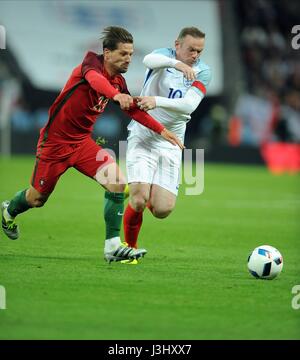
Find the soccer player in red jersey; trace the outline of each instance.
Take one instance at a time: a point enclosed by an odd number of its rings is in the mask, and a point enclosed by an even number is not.
[[[120,107],[132,118],[158,134],[175,145],[183,146],[176,136],[145,112],[139,109],[134,100],[130,95],[124,78],[121,74],[127,72],[133,52],[133,39],[131,34],[123,28],[110,26],[103,30],[103,55],[98,55],[89,51],[81,64],[76,67],[59,95],[49,109],[49,119],[46,125],[41,129],[36,152],[36,160],[29,188],[18,192],[13,199],[2,203],[2,227],[6,235],[11,239],[16,239],[20,236],[18,226],[15,222],[15,217],[31,208],[43,206],[53,191],[59,178],[68,168],[73,167],[85,175],[95,180],[105,188],[105,201],[104,216],[106,227],[106,237],[104,249],[104,256],[107,261],[116,261],[139,258],[146,253],[146,249],[134,249],[122,244],[120,238],[120,230],[124,206],[124,191],[126,180],[112,156],[93,141],[91,134],[97,117],[104,111],[109,99],[119,103]]]

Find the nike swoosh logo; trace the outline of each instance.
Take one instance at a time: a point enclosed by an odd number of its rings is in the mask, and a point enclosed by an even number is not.
[[[120,210],[117,214],[117,215],[122,216],[125,214],[123,213],[121,213]]]
[[[174,73],[167,68],[166,71],[170,72],[172,74]]]

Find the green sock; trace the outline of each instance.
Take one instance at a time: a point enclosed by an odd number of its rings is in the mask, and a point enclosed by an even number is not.
[[[122,220],[124,209],[124,193],[117,193],[105,191],[104,210],[104,217],[106,225],[106,240],[111,238],[120,236],[120,232]]]
[[[9,205],[7,209],[8,213],[13,217],[16,217],[17,215],[26,211],[30,208],[32,207],[27,203],[26,196],[26,190],[24,190],[16,193],[14,198],[11,200]]]

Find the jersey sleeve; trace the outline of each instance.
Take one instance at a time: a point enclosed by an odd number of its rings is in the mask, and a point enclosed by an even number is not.
[[[158,69],[162,68],[175,67],[175,65],[180,61],[176,59],[172,49],[170,48],[161,48],[155,50],[151,53],[145,56],[143,62],[143,63],[147,68],[152,69]]]
[[[158,48],[160,49],[156,49],[151,52],[151,54],[158,54],[163,55],[169,57],[174,57],[173,54],[173,52],[171,48]]]
[[[107,98],[112,99],[115,95],[119,93],[119,90],[110,84],[108,80],[102,75],[94,70],[90,69],[85,73],[85,78],[88,82],[92,89],[93,89],[97,92],[103,95]]]
[[[200,94],[199,94],[190,88],[187,92],[183,98],[176,98],[172,99],[164,97],[156,96],[155,95],[156,107],[157,107],[166,108],[164,109],[170,110],[177,111],[181,113],[189,115],[194,111],[196,110],[204,96],[200,91]]]
[[[208,85],[209,85],[212,76],[210,68],[207,68],[207,69],[200,71],[198,75],[197,76],[196,80],[192,83],[191,88],[199,94],[202,94],[204,97],[206,94]]]

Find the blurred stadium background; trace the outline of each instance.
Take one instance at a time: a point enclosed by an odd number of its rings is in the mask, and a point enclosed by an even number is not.
[[[100,52],[99,34],[106,25],[119,25],[128,29],[135,38],[135,55],[126,77],[131,94],[139,95],[145,71],[142,62],[144,55],[156,48],[171,46],[182,27],[194,25],[206,33],[206,48],[202,58],[212,67],[213,78],[206,97],[195,112],[187,128],[185,147],[205,149],[205,192],[199,197],[179,195],[178,206],[170,218],[161,223],[146,214],[141,243],[151,251],[139,268],[108,266],[102,260],[98,223],[90,214],[96,214],[101,219],[102,193],[95,184],[71,170],[64,176],[45,208],[27,213],[20,217],[20,225],[24,226],[23,238],[16,244],[1,239],[0,284],[7,286],[9,312],[0,312],[0,338],[201,339],[299,338],[299,322],[290,306],[292,285],[299,283],[299,216],[300,124],[300,49],[292,48],[293,26],[300,23],[300,2],[275,0],[146,1],[2,1],[0,5],[1,44],[0,55],[0,199],[8,198],[27,184],[32,170],[39,129],[45,124],[49,107],[61,89],[73,68],[80,63],[87,49]],[[257,283],[246,272],[246,259],[249,251],[266,241],[280,249],[286,261],[280,281]],[[118,139],[126,140],[128,119],[115,105],[110,105],[95,127],[94,137],[101,136],[108,140],[107,146],[117,151]]]
[[[39,128],[47,122],[47,111],[68,77],[72,68],[81,61],[86,50],[102,51],[98,39],[102,28],[113,23],[125,27],[135,36],[135,53],[132,65],[126,75],[131,93],[135,95],[139,94],[145,71],[142,64],[142,56],[156,48],[172,45],[181,28],[187,25],[196,25],[207,34],[205,51],[203,57],[213,70],[213,79],[209,88],[207,97],[195,112],[187,130],[186,145],[193,148],[204,148],[206,161],[245,163],[272,163],[274,170],[296,172],[300,170],[299,158],[300,124],[300,74],[299,51],[292,48],[292,27],[299,20],[300,4],[296,1],[283,2],[279,0],[253,0],[246,2],[235,0],[227,1],[218,0],[214,1],[193,1],[181,2],[157,1],[0,1],[0,23],[6,29],[6,50],[0,50],[0,114],[1,154],[34,153]],[[110,140],[109,144],[113,149],[116,138],[125,139],[128,120],[122,112],[110,109],[95,127],[95,136],[100,135]],[[187,19],[184,15],[186,8],[192,9]]]

